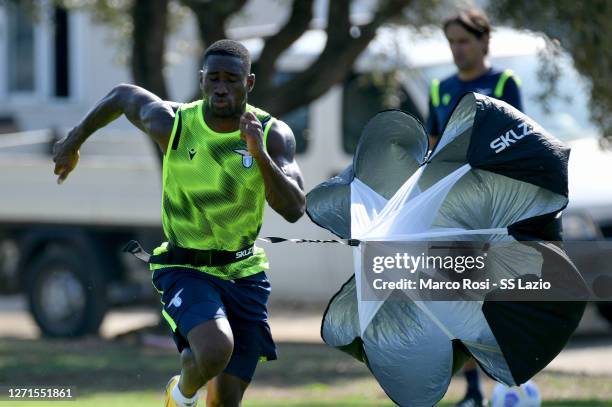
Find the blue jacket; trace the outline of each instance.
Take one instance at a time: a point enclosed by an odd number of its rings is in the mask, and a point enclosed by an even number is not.
[[[473,80],[467,81],[460,80],[457,74],[451,76],[442,81],[434,79],[431,85],[429,105],[429,113],[426,125],[426,130],[429,135],[440,136],[443,132],[445,126],[455,106],[462,95],[468,92],[475,92],[502,100],[522,111],[522,106],[520,90],[520,81],[511,70],[499,71],[491,67],[485,74]]]

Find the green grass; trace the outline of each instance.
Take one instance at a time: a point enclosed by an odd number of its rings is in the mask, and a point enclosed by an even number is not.
[[[80,398],[75,402],[6,402],[0,401],[0,406],[33,407],[49,405],[53,407],[73,407],[77,406],[90,407],[105,407],[109,406],[126,407],[139,407],[162,406],[162,400],[158,392],[131,392],[122,394],[108,393],[101,393],[94,395]],[[310,401],[287,399],[274,401],[260,400],[248,400],[244,403],[244,407],[367,407],[374,407],[395,406],[390,401],[380,400],[364,400],[353,397],[341,397],[330,400],[324,400],[314,397]],[[556,401],[544,402],[543,406],[548,407],[612,407],[612,402],[593,400],[567,400],[563,401]],[[441,402],[439,407],[450,407],[455,404],[449,402]]]
[[[67,407],[81,406],[90,407],[124,406],[128,407],[160,406],[162,389],[168,378],[178,370],[178,354],[174,351],[158,350],[124,342],[109,342],[96,339],[73,341],[24,340],[0,339],[0,386],[44,385],[73,386],[77,389],[77,402],[22,402],[0,401],[0,406]],[[356,407],[393,406],[365,367],[342,353],[318,344],[279,344],[279,361],[265,363],[260,366],[254,381],[247,392],[244,407],[323,407],[339,406]],[[604,376],[587,376],[545,372],[535,377],[548,407],[612,407],[612,378]],[[464,384],[459,376],[453,383],[440,406],[449,407],[462,396]],[[489,395],[494,383],[486,378],[484,385]]]

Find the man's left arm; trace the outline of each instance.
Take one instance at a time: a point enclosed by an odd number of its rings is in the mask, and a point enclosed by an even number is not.
[[[294,158],[295,154],[295,139],[292,131],[283,121],[275,120],[268,133],[266,146],[264,146],[263,130],[260,122],[252,112],[247,112],[241,118],[240,124],[241,136],[246,141],[249,152],[254,158],[263,177],[267,202],[273,209],[291,223],[295,222],[305,213],[306,201],[303,189],[303,179],[301,171]]]

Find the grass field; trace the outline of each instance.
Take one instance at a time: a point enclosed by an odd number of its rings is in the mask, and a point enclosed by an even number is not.
[[[24,402],[0,401],[0,405],[21,407],[50,405],[54,407],[71,406],[88,406],[92,407],[121,406],[131,407],[160,406],[162,388],[168,379],[178,369],[178,359],[175,351],[159,350],[125,342],[95,340],[63,341],[0,339],[0,386],[45,385],[72,386],[77,389],[77,402]],[[245,407],[318,407],[329,406],[368,407],[393,405],[364,366],[339,352],[319,344],[298,344],[280,343],[279,347],[280,361],[261,364],[253,383],[247,392]],[[545,398],[545,406],[574,407],[612,407],[612,376],[587,376],[545,372],[535,378]],[[451,406],[462,396],[463,382],[458,376],[440,406]],[[484,387],[490,392],[494,383],[487,379]]]

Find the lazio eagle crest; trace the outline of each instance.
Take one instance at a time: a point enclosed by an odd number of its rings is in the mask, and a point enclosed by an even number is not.
[[[232,150],[242,156],[242,161],[243,167],[248,168],[252,167],[253,163],[253,156],[247,151],[249,150],[239,149]]]

